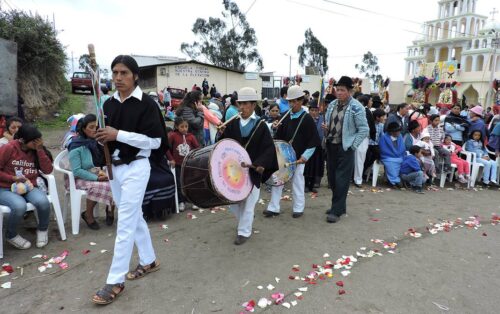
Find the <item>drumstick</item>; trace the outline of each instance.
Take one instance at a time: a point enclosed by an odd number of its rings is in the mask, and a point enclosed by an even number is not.
[[[240,113],[238,113],[238,114],[232,117],[228,120],[222,124],[218,126],[217,125],[217,129],[219,129],[227,125],[228,123],[237,118],[240,118]]]
[[[255,165],[249,164],[244,163],[246,162],[241,162],[241,167],[246,168],[256,169],[257,167]]]
[[[300,163],[297,159],[297,161],[289,162],[290,163],[285,163],[285,168],[287,168],[294,165],[300,164],[301,162]]]
[[[292,109],[289,109],[278,122],[277,125],[279,126],[284,119],[289,115]]]

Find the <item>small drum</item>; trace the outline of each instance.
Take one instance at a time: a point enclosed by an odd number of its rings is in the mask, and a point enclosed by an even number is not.
[[[293,177],[296,167],[295,160],[296,162],[296,155],[294,150],[292,146],[288,142],[280,140],[274,140],[278,162],[279,170],[272,174],[272,175],[266,183],[268,185],[275,186],[279,186],[283,185]],[[291,163],[288,167],[284,167],[286,163]]]
[[[241,163],[251,164],[250,158],[246,150],[237,142],[231,139],[224,139],[213,145],[191,151],[184,159],[181,170],[181,183],[182,191],[187,200],[199,207],[206,208],[237,203],[242,201],[247,198],[253,187],[248,168],[241,167]]]

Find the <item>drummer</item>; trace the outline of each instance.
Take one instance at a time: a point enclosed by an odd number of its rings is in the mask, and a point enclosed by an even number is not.
[[[305,94],[300,86],[295,85],[288,88],[287,99],[291,108],[286,117],[282,118],[281,125],[277,120],[275,123],[278,127],[275,137],[276,140],[283,140],[291,144],[298,158],[295,172],[292,178],[292,182],[293,218],[298,218],[302,216],[305,208],[305,198],[304,194],[305,184],[305,180],[303,175],[305,164],[310,157],[314,154],[315,148],[321,144],[316,125],[313,119],[302,107],[303,101]],[[273,186],[272,191],[271,200],[267,208],[263,213],[265,217],[272,217],[280,214],[280,201],[283,189],[283,186]]]
[[[235,245],[241,245],[251,236],[255,205],[259,199],[261,183],[267,181],[274,172],[278,170],[278,163],[274,144],[267,125],[264,120],[260,119],[254,112],[257,104],[258,97],[255,89],[249,87],[245,87],[239,90],[237,103],[240,111],[240,119],[235,119],[228,123],[219,139],[229,138],[235,140],[243,146],[247,151],[252,162],[250,166],[249,172],[251,180],[254,186],[251,193],[244,201],[230,206],[230,210],[233,211],[238,221],[237,237],[234,242]]]

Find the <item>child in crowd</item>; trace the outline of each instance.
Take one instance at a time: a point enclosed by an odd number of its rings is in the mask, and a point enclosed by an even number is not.
[[[430,180],[431,184],[432,184],[436,176],[435,164],[433,159],[434,157],[434,149],[432,141],[431,143],[429,132],[425,128],[421,135],[421,140],[416,144],[422,148],[421,152],[423,156],[420,158],[423,163],[424,169],[424,177],[426,180]]]
[[[462,147],[452,142],[452,138],[451,135],[446,135],[442,144],[442,148],[447,150],[450,154],[451,162],[457,165],[457,169],[458,181],[461,183],[467,183],[468,178],[469,180],[470,168],[469,163],[465,160],[459,157],[458,154],[462,149]]]
[[[273,122],[278,121],[280,118],[280,112],[279,105],[277,104],[271,104],[269,107],[269,113],[267,117],[266,118],[266,123],[268,126],[271,132],[271,134],[274,138],[275,132],[276,134],[277,127],[275,128],[273,128]]]
[[[375,140],[370,139],[364,166],[365,172],[368,168],[372,166],[375,161],[376,160],[380,159],[380,153],[379,142],[384,133],[384,127],[387,116],[383,109],[378,108],[372,112],[375,122],[375,127],[376,133]]]
[[[424,194],[422,188],[424,180],[424,175],[421,164],[420,159],[423,156],[421,147],[417,145],[411,146],[409,151],[410,155],[405,156],[400,170],[401,178],[404,183],[409,183],[414,191],[420,194]]]
[[[181,167],[185,157],[191,150],[199,147],[199,144],[194,135],[188,132],[189,125],[187,120],[181,117],[176,117],[174,123],[175,131],[168,133],[168,140],[171,148],[167,152],[167,156],[171,165],[175,166],[177,187],[179,206],[179,211],[185,211],[185,201],[180,184]]]
[[[435,164],[437,164],[437,173],[447,172],[451,171],[451,167],[450,152],[441,146],[444,140],[445,134],[443,127],[441,125],[441,120],[439,114],[434,114],[429,117],[430,123],[427,128],[426,128],[430,136],[430,139],[433,145],[435,153]]]
[[[471,133],[470,138],[466,143],[465,146],[466,151],[471,152],[476,154],[476,158],[475,161],[484,165],[483,173],[483,177],[482,181],[484,185],[488,185],[496,187],[498,186],[498,182],[496,181],[497,171],[497,166],[496,161],[490,159],[486,150],[483,144],[484,140],[482,136],[482,131],[476,130]]]
[[[7,144],[8,142],[13,140],[14,136],[23,123],[22,119],[21,119],[17,117],[10,117],[6,122],[5,126],[5,130],[2,135],[4,136],[0,139],[0,146]]]

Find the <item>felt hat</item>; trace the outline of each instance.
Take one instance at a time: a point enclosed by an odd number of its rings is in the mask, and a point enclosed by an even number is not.
[[[401,131],[401,126],[396,122],[392,122],[388,124],[387,128],[387,132],[394,132]]]
[[[311,99],[308,103],[308,107],[311,109],[317,109],[318,107],[318,100],[316,99]]]
[[[483,117],[483,109],[480,105],[476,106],[469,110],[469,111],[474,113],[475,114],[480,116]]]
[[[244,102],[251,101],[251,102],[260,100],[258,98],[257,91],[254,89],[250,87],[242,87],[238,92],[238,97],[237,101],[240,102]]]
[[[336,96],[333,94],[326,94],[325,98],[324,99],[325,103],[328,104],[336,99]]]
[[[287,92],[287,96],[286,100],[292,100],[297,99],[304,96],[305,94],[302,89],[299,85],[294,85],[290,87],[289,87]]]
[[[334,86],[343,86],[349,89],[351,89],[355,86],[353,86],[353,81],[350,77],[346,76],[342,76],[339,80]]]
[[[382,105],[382,102],[380,96],[376,95],[372,97],[372,101],[373,105],[379,104],[380,105]],[[379,107],[381,106],[377,106]]]

